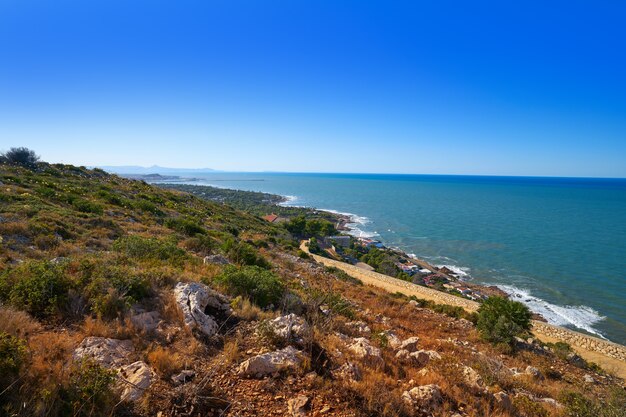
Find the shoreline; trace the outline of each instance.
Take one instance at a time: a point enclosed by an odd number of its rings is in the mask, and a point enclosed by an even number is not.
[[[575,351],[586,360],[596,363],[606,370],[613,373],[622,379],[626,379],[626,347],[617,343],[602,339],[563,327],[532,319],[532,331],[540,339],[547,343],[560,341],[570,344]],[[375,272],[362,269],[350,264],[310,253],[306,241],[302,241],[299,247],[316,261],[326,266],[338,268],[352,276],[361,280],[365,284],[375,286],[391,293],[400,292],[408,296],[414,295],[420,298],[427,299],[439,303],[448,304],[464,308],[468,312],[476,311],[479,307],[478,302],[454,296],[448,293],[415,284]]]
[[[466,272],[459,265],[437,265],[397,247],[389,247],[385,246],[386,248],[397,253],[401,257],[410,259],[415,263],[428,269],[437,274],[442,274],[440,268],[444,270],[443,275],[469,289],[480,297],[496,295],[502,296],[522,302],[530,308],[535,319],[557,326],[574,329],[588,335],[608,340],[603,334],[592,327],[595,321],[578,323],[576,316],[572,316],[570,309],[578,309],[585,310],[590,308],[585,306],[574,306],[553,304],[545,300],[532,295],[529,291],[523,288],[514,288],[505,283],[497,284],[476,283],[479,279]],[[200,184],[196,182],[189,182],[189,186],[211,187],[242,192],[261,193],[274,196],[273,205],[282,208],[297,208],[326,213],[334,218],[336,227],[339,232],[358,238],[373,238],[379,241],[377,232],[368,232],[360,228],[370,222],[367,217],[326,208],[319,208],[297,204],[298,197],[292,196],[227,188],[216,185]],[[182,183],[177,181],[169,184],[177,185]],[[168,182],[157,181],[162,184]],[[509,292],[505,289],[510,286]],[[597,314],[594,310],[590,309],[593,313]]]

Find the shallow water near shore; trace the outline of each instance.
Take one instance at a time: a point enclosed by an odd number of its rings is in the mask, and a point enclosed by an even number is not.
[[[379,238],[388,246],[397,247],[437,265],[448,265],[461,270],[478,283],[498,285],[554,324],[588,332],[626,345],[626,179],[610,179],[545,178],[351,174],[210,173],[191,183],[293,196],[286,204],[306,206],[352,214],[354,234]]]

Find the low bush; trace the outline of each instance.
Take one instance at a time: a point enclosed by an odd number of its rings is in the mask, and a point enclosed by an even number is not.
[[[24,310],[36,317],[43,318],[53,315],[61,308],[66,299],[70,283],[65,274],[65,269],[63,265],[56,265],[46,261],[28,261],[18,267],[5,271],[0,277],[0,298],[4,299],[16,307]]]
[[[530,324],[531,314],[528,308],[520,302],[509,300],[503,297],[493,296],[484,301],[479,308],[478,313],[477,328],[483,338],[495,344],[505,344],[511,346],[516,336],[522,336],[528,333],[530,329]]]
[[[75,209],[81,212],[86,213],[103,214],[103,206],[97,203],[86,200],[85,199],[77,198],[72,201],[72,205],[73,205]]]
[[[152,238],[146,238],[134,235],[118,239],[114,242],[113,247],[114,250],[136,259],[169,261],[180,265],[187,257],[186,252],[182,249],[177,247],[173,242],[165,240],[160,240]]]
[[[63,388],[60,394],[62,404],[61,405],[59,415],[70,415],[75,417],[84,416],[94,417],[95,416],[107,416],[111,415],[117,401],[113,388],[116,377],[115,371],[105,369],[93,360],[83,360],[74,366],[71,372],[69,384]]]
[[[207,232],[205,228],[201,226],[198,222],[190,218],[186,217],[182,217],[178,218],[168,218],[165,222],[165,226],[169,228],[177,231],[188,236],[194,236],[198,234],[206,234]]]
[[[231,261],[240,265],[257,266],[264,268],[268,268],[271,266],[266,259],[259,255],[257,250],[251,245],[245,242],[237,242],[233,239],[227,239],[222,246],[222,249]]]
[[[215,282],[219,285],[225,288],[228,293],[234,296],[241,296],[246,297],[256,304],[262,307],[266,307],[272,304],[277,305],[281,298],[285,289],[281,280],[272,272],[256,266],[244,266],[239,268],[232,266],[228,266],[222,273],[215,278]]]
[[[19,371],[24,361],[26,353],[26,344],[24,340],[6,333],[0,333],[0,390],[4,388],[11,378],[15,376]]]

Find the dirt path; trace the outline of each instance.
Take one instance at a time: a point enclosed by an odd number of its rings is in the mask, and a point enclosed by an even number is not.
[[[596,363],[606,370],[626,380],[626,347],[567,329],[537,321],[533,321],[533,333],[541,340],[545,342],[553,342],[562,341],[570,344],[575,351],[586,360]],[[366,284],[381,288],[392,293],[400,292],[408,296],[414,295],[419,298],[433,301],[438,303],[447,304],[463,307],[467,311],[472,312],[478,309],[479,303],[429,288],[421,286],[372,271],[368,271],[350,264],[311,254],[304,241],[300,244],[300,249],[312,256],[316,261],[330,267],[335,267],[362,281]]]

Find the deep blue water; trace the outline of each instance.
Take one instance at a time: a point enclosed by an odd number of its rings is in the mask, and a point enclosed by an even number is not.
[[[389,246],[395,246],[439,265],[450,265],[462,269],[476,282],[499,285],[548,319],[552,323],[590,332],[626,345],[626,179],[603,179],[358,174],[213,173],[202,176],[202,183],[221,187],[268,192],[293,197],[290,203],[353,214],[357,233],[376,236]]]

